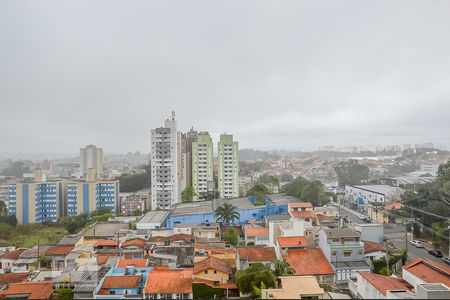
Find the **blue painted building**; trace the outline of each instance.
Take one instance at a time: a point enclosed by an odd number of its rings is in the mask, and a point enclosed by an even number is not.
[[[111,181],[95,181],[91,182],[85,181],[69,182],[67,185],[67,216],[73,216],[94,211],[99,208],[107,208],[113,212],[118,211],[119,201],[119,180],[113,180]]]
[[[144,267],[142,268],[131,266],[124,268],[111,268],[100,281],[95,290],[94,291],[94,299],[142,299],[144,289],[149,273],[154,267]]]
[[[185,203],[174,205],[166,222],[166,228],[173,228],[175,224],[194,224],[211,223],[215,222],[215,216],[214,212],[217,207],[222,206],[225,202],[237,207],[237,211],[240,215],[240,218],[234,225],[247,223],[253,220],[260,221],[265,217],[289,212],[288,211],[288,203],[299,201],[296,198],[284,195],[271,195],[265,199],[265,205],[259,206],[254,205],[255,199],[251,197],[245,198],[222,199],[209,201],[201,201],[190,203]]]
[[[19,224],[40,223],[47,221],[55,222],[64,215],[65,206],[63,181],[45,181],[41,182],[23,181],[17,181],[9,184],[9,214],[15,214]]]

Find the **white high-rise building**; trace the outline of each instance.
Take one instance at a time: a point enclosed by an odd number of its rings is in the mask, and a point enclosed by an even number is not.
[[[233,136],[231,135],[222,134],[218,143],[218,189],[220,194],[220,198],[232,198],[239,197],[239,175],[238,152],[238,142],[233,141]]]
[[[177,130],[174,111],[170,119],[165,120],[164,127],[157,128],[151,130],[151,210],[169,210],[175,204],[181,202],[181,184],[180,180],[181,166],[181,135]]]
[[[103,149],[99,148],[94,145],[88,145],[84,148],[80,148],[80,167],[82,175],[85,179],[90,169],[95,169],[97,174],[100,176],[102,176],[104,172],[103,165]]]

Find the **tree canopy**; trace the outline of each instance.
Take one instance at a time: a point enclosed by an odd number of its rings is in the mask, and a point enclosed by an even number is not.
[[[340,187],[344,187],[347,185],[355,185],[360,184],[368,180],[369,176],[369,167],[359,164],[357,160],[353,160],[342,161],[335,165],[334,169],[338,177],[338,183]]]
[[[148,188],[151,186],[151,167],[149,163],[148,165],[143,166],[143,168],[145,172],[136,174],[126,174],[119,177],[118,179],[120,183],[120,192],[135,192],[143,189]]]
[[[303,202],[311,202],[315,206],[322,206],[330,202],[330,196],[326,193],[325,186],[319,181],[309,181],[303,177],[299,177],[284,186],[284,190],[288,195],[296,197]]]
[[[275,277],[270,268],[261,263],[255,263],[242,270],[236,271],[236,281],[239,291],[244,294],[250,294],[253,296],[258,296],[258,291],[262,288],[271,288],[275,287]]]
[[[195,191],[193,187],[189,185],[182,191],[181,196],[182,202],[185,203],[192,202],[194,197],[196,196],[196,195]]]

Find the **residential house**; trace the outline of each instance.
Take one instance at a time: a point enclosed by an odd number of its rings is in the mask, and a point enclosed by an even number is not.
[[[51,265],[52,269],[62,269],[66,267],[66,258],[71,252],[74,248],[74,245],[66,245],[56,244],[58,245],[54,245],[50,246],[45,255],[45,257],[49,257],[52,261]]]
[[[145,299],[193,299],[192,285],[193,281],[193,269],[177,269],[159,268],[157,267],[149,272],[147,281],[144,290]]]
[[[200,244],[196,244],[194,249],[195,253],[194,258],[194,263],[200,262],[200,261],[204,260],[209,257],[214,257],[226,261],[230,264],[232,268],[236,268],[236,262],[237,250],[234,248],[227,248],[208,246]]]
[[[8,288],[11,284],[25,281],[30,277],[30,273],[8,273],[4,274],[1,274],[0,277],[0,290],[4,290]]]
[[[379,259],[386,256],[386,249],[380,244],[375,242],[367,241],[363,241],[364,245],[364,255],[366,259],[371,261],[374,259],[378,260]]]
[[[40,282],[26,282],[12,283],[6,291],[0,291],[0,298],[4,298],[9,299],[9,298],[16,299],[31,299],[29,300],[38,299],[49,299],[52,297],[53,289],[53,283],[50,281],[44,281]]]
[[[356,280],[349,280],[349,287],[353,294],[355,298],[362,299],[391,299],[387,297],[388,291],[400,291],[404,292],[406,291],[410,292],[413,290],[413,286],[406,281],[399,278],[365,272],[357,272]]]
[[[120,260],[116,267],[110,269],[100,281],[94,291],[94,298],[99,299],[112,299],[135,298],[143,298],[144,294],[144,289],[148,274],[153,268],[145,266],[147,264],[139,260],[134,260],[131,262],[128,260]]]
[[[119,242],[116,240],[97,240],[94,245],[94,250],[98,251],[99,250],[119,249]]]
[[[277,257],[280,261],[281,260],[287,255],[289,250],[304,249],[308,248],[308,242],[305,236],[290,236],[288,237],[277,237],[277,241],[275,249],[276,251]]]
[[[214,282],[215,285],[219,286],[228,283],[232,274],[232,269],[230,264],[226,260],[220,259],[212,256],[194,264],[193,274],[195,278],[203,279]]]
[[[277,259],[276,254],[274,247],[261,247],[252,246],[248,247],[236,247],[237,253],[236,261],[236,265],[238,270],[244,269],[254,263],[261,263],[267,266],[271,267],[274,260]]]
[[[136,268],[146,268],[148,264],[148,260],[146,259],[125,259],[123,258],[119,260],[116,266],[116,268],[131,268],[129,267]]]
[[[144,256],[144,250],[146,243],[147,242],[143,239],[139,238],[133,238],[123,242],[120,246],[124,257],[130,259],[142,259]]]
[[[245,228],[244,232],[245,242],[246,245],[249,245],[249,243],[253,245],[259,246],[260,245],[268,245],[269,243],[269,229],[265,227],[261,227],[263,228]]]
[[[338,211],[337,207],[333,206],[329,205],[331,206],[324,205],[326,206],[316,207],[314,209],[314,213],[316,214],[320,214],[329,217],[336,218],[337,216]]]
[[[292,203],[288,203],[288,211],[289,213],[293,212],[304,211],[311,211],[311,213],[314,209],[313,205],[309,202],[290,202]]]
[[[175,224],[173,227],[173,233],[176,234],[183,234],[192,235],[197,225],[195,224]]]
[[[307,210],[302,210],[300,211],[291,211],[290,214],[292,218],[303,220],[303,221],[311,223],[313,225],[317,225],[318,223],[317,217],[313,211]]]
[[[424,258],[418,258],[403,266],[402,275],[403,279],[409,283],[416,289],[419,284],[441,283],[450,288],[450,267]]]
[[[28,249],[22,248],[3,253],[0,257],[0,268],[4,273],[11,271],[12,268],[14,263],[18,260],[21,254]]]
[[[294,271],[294,276],[315,276],[317,280],[320,284],[335,284],[335,272],[332,266],[323,253],[321,249],[316,248],[314,249],[290,250],[285,258],[286,263],[287,261]]]
[[[319,240],[318,245],[323,252],[328,261],[332,264],[333,268],[336,272],[337,276],[337,282],[346,282],[351,277],[355,277],[357,271],[370,272],[370,265],[365,261],[364,250],[364,243],[360,239],[360,233],[354,230],[347,228],[342,228],[338,229],[322,229],[318,232],[319,236]]]
[[[221,240],[220,232],[220,228],[219,224],[207,224],[205,225],[200,225],[195,228],[194,229],[194,237],[196,242],[220,242]]]
[[[279,278],[281,282],[281,286],[276,289],[263,289],[261,295],[261,299],[323,299],[325,293],[324,289],[319,286],[317,279],[313,276],[283,276]]]
[[[42,245],[40,246],[36,246],[21,253],[18,260],[15,261],[11,270],[13,272],[27,272],[32,271],[38,269],[39,265],[41,265],[38,261],[38,257],[40,258],[45,256],[47,252],[50,247],[49,245]],[[39,251],[39,256],[38,254]]]

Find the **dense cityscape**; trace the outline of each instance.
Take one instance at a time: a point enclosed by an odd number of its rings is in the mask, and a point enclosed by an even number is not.
[[[450,299],[450,41],[448,37],[450,1],[384,0],[311,1],[105,0],[0,0],[0,274],[0,299]]]

